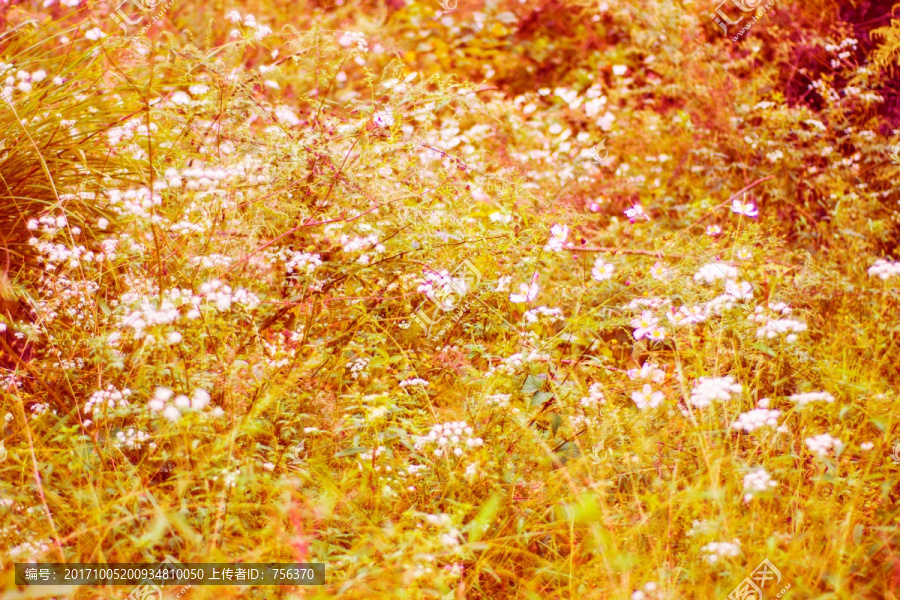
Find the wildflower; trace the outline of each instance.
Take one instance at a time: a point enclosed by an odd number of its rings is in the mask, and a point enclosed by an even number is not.
[[[808,392],[807,393],[793,394],[787,398],[801,407],[813,402],[821,401],[819,402],[834,403],[834,397],[827,392]]]
[[[277,120],[291,126],[295,126],[300,124],[300,120],[293,111],[293,110],[286,106],[282,105],[275,108],[274,115]]]
[[[754,218],[758,216],[758,210],[752,202],[748,201],[746,202],[740,199],[736,199],[732,201],[731,209],[735,213]]]
[[[747,260],[751,258],[752,258],[752,252],[746,249],[742,248],[738,250],[737,254],[737,258],[740,260]]]
[[[629,208],[624,211],[630,222],[633,223],[639,218],[644,218],[649,221],[650,217],[645,213],[641,204],[636,204]]]
[[[567,226],[557,224],[552,226],[551,231],[551,236],[545,247],[545,251],[560,251],[563,247],[563,245],[568,235],[569,230]]]
[[[101,218],[97,220],[99,221],[97,223],[98,229],[103,230],[104,230],[108,227],[109,223],[109,221],[105,218]]]
[[[745,490],[748,490],[744,497],[745,502],[750,502],[753,498],[753,494],[767,491],[778,486],[777,482],[767,473],[765,469],[760,468],[744,476],[743,486]]]
[[[642,410],[647,407],[654,408],[660,404],[663,401],[664,397],[663,393],[659,391],[653,391],[649,384],[644,384],[641,391],[634,391],[631,396],[638,408]]]
[[[739,541],[734,539],[734,543],[728,542],[713,542],[702,547],[701,551],[707,556],[703,557],[711,564],[716,563],[720,558],[727,557],[737,557],[740,553]]]
[[[226,14],[225,19],[234,23],[239,23],[243,20],[239,12],[235,10],[233,10]]]
[[[420,385],[424,387],[429,387],[429,382],[425,380],[418,378],[412,378],[414,379],[409,379],[399,382],[399,387],[404,387],[416,385]]]
[[[870,277],[876,276],[883,280],[886,280],[891,277],[900,276],[900,262],[894,262],[883,259],[879,259],[866,271]]]
[[[530,286],[520,284],[520,294],[510,294],[509,299],[511,303],[524,303],[531,302],[537,296],[539,289],[537,283],[538,274],[534,273]]]
[[[102,30],[96,27],[93,27],[85,32],[85,37],[89,40],[96,41],[106,36],[105,35]]]
[[[757,408],[747,412],[741,413],[736,421],[731,424],[731,428],[742,430],[746,433],[750,433],[762,427],[767,426],[776,427],[778,424],[778,418],[782,412],[775,410],[768,410],[764,408]]]
[[[635,318],[631,322],[631,326],[635,328],[633,335],[636,340],[648,337],[651,332],[658,325],[658,318],[655,317],[651,311],[643,311],[640,317]]]
[[[596,406],[600,404],[605,404],[605,397],[602,391],[602,385],[599,383],[593,383],[589,389],[589,395],[580,399],[580,405],[585,407],[592,406]]]
[[[736,394],[742,392],[742,386],[736,383],[733,376],[727,376],[718,378],[712,377],[700,377],[693,389],[689,401],[692,405],[701,408],[707,407],[715,400],[727,401],[731,399],[732,394]]]
[[[860,445],[860,449],[863,451],[868,451],[874,448],[874,443],[872,442],[865,442]]]
[[[622,76],[626,74],[627,70],[627,66],[623,65],[614,65],[612,68],[613,73],[618,76]]]
[[[722,233],[722,228],[718,225],[708,225],[706,229],[707,235],[715,237]]]
[[[747,282],[742,282],[739,284],[732,280],[727,280],[725,286],[726,293],[739,300],[749,300],[753,298],[753,289],[751,284]]]
[[[395,120],[393,115],[389,111],[381,110],[383,111],[376,112],[373,116],[373,121],[377,127],[387,128],[391,127],[395,124]]]
[[[658,262],[651,267],[649,272],[652,278],[658,280],[665,280],[669,278],[670,273],[668,269],[660,263]]]
[[[660,341],[666,338],[666,332],[665,328],[658,327],[654,327],[646,337],[653,341]]]
[[[655,383],[661,383],[665,378],[665,370],[659,369],[655,363],[650,363],[645,361],[640,369],[630,369],[627,371],[627,375],[631,380],[640,379],[649,379]]]
[[[175,331],[168,334],[166,340],[168,345],[174,345],[178,344],[182,341],[183,337],[180,332]]]
[[[599,281],[609,280],[612,276],[614,272],[614,268],[612,264],[606,263],[599,256],[596,260],[591,272],[594,280]]]
[[[843,443],[838,439],[831,436],[830,434],[825,433],[805,439],[805,443],[809,450],[821,456],[826,456],[831,448],[838,452],[843,447]]]
[[[702,282],[710,285],[719,279],[733,279],[737,277],[738,271],[736,268],[725,263],[717,263],[709,263],[700,268],[693,278],[695,282]]]

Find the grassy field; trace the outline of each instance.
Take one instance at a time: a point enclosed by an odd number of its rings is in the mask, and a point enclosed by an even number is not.
[[[105,2],[30,0],[0,6],[0,598],[299,598],[491,600],[900,599],[900,193],[895,189],[900,160],[900,24],[888,2],[589,2],[585,0],[318,2]],[[162,563],[324,563],[324,584],[311,586],[19,585],[14,563]]]

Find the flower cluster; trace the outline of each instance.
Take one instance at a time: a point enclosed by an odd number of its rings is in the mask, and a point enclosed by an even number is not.
[[[695,385],[691,393],[689,401],[692,405],[701,408],[708,407],[714,400],[729,401],[733,394],[739,394],[742,390],[742,386],[735,382],[734,376],[726,376],[717,378],[705,377],[701,377]]]
[[[163,387],[158,387],[152,399],[148,401],[148,407],[154,412],[160,412],[168,421],[176,422],[180,419],[183,413],[189,409],[198,412],[203,410],[210,403],[210,396],[208,392],[200,388],[196,389],[191,398],[181,394],[176,396],[173,390]],[[214,411],[214,416],[219,416],[225,412],[218,406]]]
[[[744,497],[745,502],[752,500],[754,493],[758,493],[765,492],[777,487],[777,483],[769,474],[765,469],[761,468],[753,471],[745,475],[743,482],[744,488],[747,492]]]
[[[243,288],[239,288],[235,290],[217,279],[213,279],[201,285],[200,290],[200,294],[207,302],[215,305],[220,312],[225,312],[230,310],[233,304],[242,306],[249,310],[255,309],[260,303],[259,298],[254,294]]]
[[[659,319],[650,311],[643,311],[642,314],[631,321],[631,326],[636,329],[633,333],[635,339],[638,340],[645,338],[655,341],[663,340],[666,336],[666,329],[658,326]]]
[[[550,252],[558,252],[562,249],[568,236],[569,230],[567,226],[557,224],[552,226],[551,231],[551,237],[543,250]]]
[[[415,436],[415,450],[419,452],[426,450],[432,445],[436,446],[433,452],[434,456],[440,457],[448,452],[458,457],[463,455],[466,450],[477,448],[483,446],[483,440],[479,437],[473,437],[473,429],[464,421],[460,421],[434,425],[426,436]]]
[[[700,283],[712,284],[721,279],[736,279],[738,275],[738,269],[725,263],[714,262],[716,263],[709,263],[701,267],[697,273],[693,277],[694,281]]]
[[[886,280],[891,277],[900,276],[900,262],[895,262],[884,259],[879,259],[867,270],[869,277],[878,277],[883,280]]]
[[[733,542],[714,542],[707,544],[700,549],[705,554],[704,558],[711,564],[715,564],[721,558],[740,556],[740,549],[739,542],[736,538]]]
[[[593,383],[589,389],[588,396],[580,399],[580,405],[585,407],[592,406],[596,406],[601,404],[605,404],[605,397],[602,391],[602,385],[599,383]]]
[[[118,447],[124,447],[128,449],[140,449],[147,441],[152,439],[151,435],[145,432],[133,429],[129,427],[127,431],[119,430],[116,434],[114,442]],[[150,442],[149,446],[152,450],[157,446],[155,442]]]
[[[830,450],[840,451],[844,444],[837,438],[833,437],[829,434],[825,433],[805,439],[805,443],[809,450],[821,456],[827,455]]]
[[[546,320],[550,323],[560,322],[565,321],[561,310],[556,308],[551,309],[542,306],[526,311],[523,315],[524,320],[529,323],[535,323],[542,318]]]
[[[790,396],[787,398],[801,407],[813,402],[820,402],[833,403],[835,399],[830,393],[822,391],[823,392],[813,392],[799,393]]]
[[[118,407],[124,407],[128,406],[127,398],[132,394],[131,390],[127,388],[119,390],[110,383],[105,390],[97,391],[93,393],[85,404],[83,411],[85,415],[91,416],[98,415],[106,408],[112,410]],[[89,425],[91,421],[85,421],[85,426]]]
[[[762,324],[756,333],[756,337],[771,339],[779,335],[784,334],[787,342],[792,344],[797,338],[796,334],[808,330],[806,323],[792,319],[774,318],[766,315],[762,306],[757,306],[753,314],[748,316],[748,320]],[[767,305],[771,312],[784,316],[791,314],[792,310],[789,306],[783,303],[771,303]]]
[[[758,408],[740,414],[737,420],[730,426],[735,429],[742,430],[746,433],[750,433],[758,429],[766,426],[775,427],[778,425],[778,418],[781,414],[781,411],[775,410],[768,410],[764,408]]]

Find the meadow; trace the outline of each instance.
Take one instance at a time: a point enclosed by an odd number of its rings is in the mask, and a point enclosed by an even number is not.
[[[162,1],[12,0],[0,8],[0,598],[217,598],[535,600],[900,599],[900,82],[900,17],[889,2],[844,2],[512,0],[306,0]],[[14,563],[162,563],[323,563],[322,585],[122,586],[16,584]]]

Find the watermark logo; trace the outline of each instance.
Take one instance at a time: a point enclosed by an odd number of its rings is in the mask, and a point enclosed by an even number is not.
[[[434,278],[429,290],[425,292],[426,298],[432,302],[440,312],[455,312],[466,309],[471,302],[463,303],[463,298],[471,291],[478,287],[482,278],[481,273],[473,263],[467,259],[446,276],[440,275]],[[442,317],[439,312],[433,312],[430,316],[425,310],[427,303],[423,303],[412,316],[412,322],[420,327],[429,336],[432,328]]]
[[[593,464],[600,464],[607,461],[610,457],[610,450],[604,447],[604,442],[601,441],[593,446],[591,450],[588,454]]]
[[[148,14],[164,1],[162,0],[122,0],[110,15],[113,20],[123,31],[125,35],[128,35],[128,27],[138,25],[143,21],[145,17],[151,18],[150,23],[144,26],[139,35],[147,30],[153,24],[161,18],[165,13],[178,0],[170,0],[152,17]],[[129,3],[134,9],[127,11],[131,13],[130,17],[123,8]]]
[[[892,149],[892,150],[889,154],[890,159],[893,164],[900,164],[900,141]]]
[[[286,453],[287,461],[290,464],[296,466],[301,466],[306,460],[308,456],[308,453],[305,448],[305,440],[302,440],[296,444]]]
[[[125,600],[163,600],[163,591],[161,586],[151,582],[152,583],[143,583],[131,591]],[[167,559],[154,569],[158,572],[174,573],[181,565],[169,559]],[[176,598],[180,598],[192,585],[187,585],[181,589]]]
[[[767,557],[752,573],[739,584],[737,588],[728,595],[726,600],[764,600],[764,595],[763,590],[771,585],[776,586],[780,584],[782,579],[782,574]],[[790,588],[791,584],[786,585],[774,598],[780,598]]]
[[[722,30],[724,35],[729,35],[729,26],[735,26],[740,24],[744,20],[745,14],[733,21],[723,10],[723,6],[730,3],[742,12],[757,12],[731,40],[735,42],[743,36],[770,8],[774,6],[777,0],[769,0],[765,5],[761,6],[765,0],[722,0],[710,17]]]
[[[890,456],[893,463],[900,465],[900,443],[897,443],[892,449]]]
[[[440,5],[443,11],[447,13],[451,12],[456,9],[458,4],[458,0],[441,0]]]
[[[600,142],[592,147],[588,154],[590,158],[594,163],[601,164],[608,158],[608,152],[605,148],[606,137]],[[601,151],[603,154],[601,157]]]

